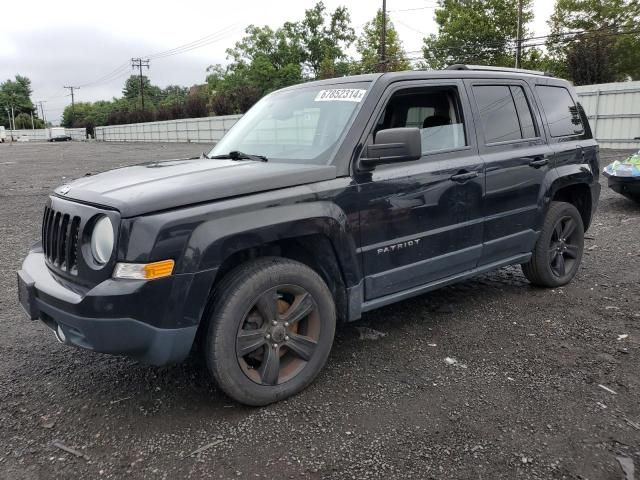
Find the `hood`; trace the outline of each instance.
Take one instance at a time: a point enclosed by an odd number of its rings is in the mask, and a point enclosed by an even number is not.
[[[124,218],[213,200],[334,179],[336,175],[335,166],[251,161],[238,161],[201,158],[197,159],[162,161],[121,168],[79,179],[59,187],[54,191],[57,196],[117,209]]]

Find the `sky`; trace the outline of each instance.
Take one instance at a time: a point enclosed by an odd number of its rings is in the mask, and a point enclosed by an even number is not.
[[[4,18],[14,19],[0,27],[0,82],[19,73],[32,79],[33,101],[42,101],[46,119],[58,123],[64,107],[70,103],[69,91],[62,86],[81,86],[75,93],[75,101],[97,101],[120,96],[125,79],[132,73],[131,57],[151,57],[150,68],[144,71],[153,84],[163,87],[172,84],[187,86],[204,82],[208,65],[226,62],[225,50],[241,38],[245,27],[250,24],[267,25],[276,28],[286,21],[295,21],[303,18],[304,10],[314,6],[317,0],[238,0],[234,2],[182,0],[178,2],[163,2],[111,0],[108,4],[71,0],[61,3],[48,0],[32,0],[26,13],[24,4],[11,2],[3,7]],[[387,0],[387,10],[409,55],[419,53],[424,35],[437,32],[433,17],[436,0]],[[382,0],[323,0],[330,11],[343,4],[349,8],[353,25],[358,34],[381,6]],[[548,34],[547,20],[553,11],[554,0],[534,0],[535,20],[530,26],[533,36]],[[188,51],[176,54],[170,50],[189,44]]]

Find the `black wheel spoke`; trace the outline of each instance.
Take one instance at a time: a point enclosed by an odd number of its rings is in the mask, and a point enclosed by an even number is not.
[[[278,349],[270,346],[265,349],[263,361],[258,370],[262,383],[268,385],[276,385],[278,381],[280,366],[280,357]]]
[[[277,319],[277,303],[278,297],[276,293],[272,290],[270,290],[261,295],[258,299],[256,303],[256,307],[265,322],[269,322],[273,321]]]
[[[573,259],[577,259],[578,255],[578,246],[569,244],[566,244],[566,246],[565,255],[569,258]]]
[[[555,267],[556,273],[560,276],[564,276],[566,272],[564,256],[562,254],[558,254],[555,260]]]
[[[265,344],[265,335],[266,331],[265,329],[253,330],[246,330],[242,329],[238,335],[237,340],[237,354],[239,357],[243,357],[258,349]]]
[[[310,360],[315,350],[317,345],[316,341],[308,337],[301,335],[291,333],[289,335],[289,339],[286,343],[287,347],[303,360],[308,361]]]
[[[577,225],[575,221],[571,218],[569,218],[564,224],[561,235],[564,240],[566,241],[572,234],[575,230]]]
[[[562,229],[561,222],[559,222],[555,225],[554,229],[555,239],[558,240],[561,238],[562,238]]]
[[[291,325],[301,320],[310,314],[314,309],[314,304],[312,296],[305,292],[302,295],[298,296],[282,318],[282,321],[289,323]]]

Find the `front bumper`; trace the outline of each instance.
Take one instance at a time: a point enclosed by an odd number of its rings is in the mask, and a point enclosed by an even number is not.
[[[199,274],[180,274],[153,281],[108,279],[92,288],[83,288],[65,281],[52,273],[46,265],[42,249],[36,247],[29,252],[18,275],[18,289],[20,302],[31,319],[40,319],[55,333],[59,340],[66,344],[103,353],[125,355],[152,365],[161,365],[179,362],[186,358],[192,346],[211,283],[216,272],[203,272]]]

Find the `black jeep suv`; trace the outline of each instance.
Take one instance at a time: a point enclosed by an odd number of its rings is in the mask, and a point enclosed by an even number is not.
[[[101,352],[127,355],[155,365],[181,361],[199,344],[216,384],[229,396],[245,404],[262,405],[288,397],[309,385],[327,362],[337,321],[353,321],[366,312],[506,265],[520,264],[531,284],[554,288],[568,283],[578,271],[583,251],[583,240],[599,198],[598,148],[570,83],[534,72],[456,65],[444,71],[416,71],[347,77],[298,85],[269,94],[256,104],[208,154],[196,159],[151,162],[83,178],[56,189],[45,206],[41,241],[30,250],[18,275],[20,301],[31,319],[42,319],[63,343]]]

